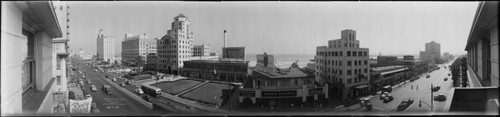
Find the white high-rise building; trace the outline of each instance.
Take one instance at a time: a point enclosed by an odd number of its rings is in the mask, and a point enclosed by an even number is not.
[[[157,53],[157,40],[156,38],[152,39],[147,36],[145,34],[133,36],[131,34],[127,34],[126,33],[125,38],[122,42],[122,50],[121,54],[123,62],[124,61],[133,62],[138,59],[137,58],[138,56],[142,56],[145,61],[146,59],[148,54],[151,53]]]
[[[100,29],[97,39],[97,58],[103,61],[107,61],[111,63],[114,62],[115,58],[115,41],[113,37],[104,35],[104,33],[102,29]]]
[[[194,42],[194,38],[193,33],[190,26],[190,21],[187,17],[182,14],[177,15],[179,16],[174,17],[174,22],[171,23],[171,29],[167,31],[167,34],[160,39],[162,40],[158,40],[158,52],[159,68],[160,72],[169,73],[179,73],[179,69],[183,67],[183,62],[190,60],[193,55]]]
[[[368,92],[370,75],[369,66],[369,48],[360,48],[359,44],[359,40],[356,40],[356,31],[350,29],[346,29],[341,31],[341,39],[329,40],[328,42],[328,46],[318,46],[316,50],[315,62],[316,64],[316,76],[320,77],[329,84],[331,92],[334,94],[332,95],[339,97],[343,99],[347,99],[356,97]]]

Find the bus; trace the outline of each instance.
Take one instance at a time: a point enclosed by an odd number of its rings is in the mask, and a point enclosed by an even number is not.
[[[142,84],[144,85],[141,85],[141,89],[142,89],[144,93],[148,94],[155,97],[159,97],[161,94],[161,89],[156,87],[151,86],[146,84]]]

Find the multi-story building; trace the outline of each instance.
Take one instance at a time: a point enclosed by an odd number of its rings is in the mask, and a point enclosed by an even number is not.
[[[444,108],[444,112],[449,112],[461,114],[464,113],[473,113],[493,115],[499,115],[499,105],[498,101],[499,95],[498,91],[499,73],[499,62],[498,29],[498,1],[482,1],[479,2],[469,35],[465,49],[467,52],[466,59],[467,57],[467,75],[469,87],[460,87],[452,88],[449,93],[447,98],[450,98],[450,101],[447,101]]]
[[[53,77],[53,39],[62,37],[61,25],[59,23],[53,3],[45,1],[35,2],[18,1],[14,2],[1,2],[1,9],[2,18],[1,25],[1,67],[1,116],[8,116],[24,114],[46,113],[40,110],[52,107],[51,103],[54,101],[53,94],[55,90],[55,84],[57,83]]]
[[[420,57],[419,59],[424,61],[428,61],[430,63],[435,64],[436,62],[436,60],[434,59],[439,58],[437,59],[441,58],[440,44],[433,41],[432,42],[426,43],[425,46],[425,51],[420,51]]]
[[[403,66],[397,65],[393,65],[395,66],[388,66],[380,67],[370,68],[370,83],[373,88],[375,91],[379,91],[383,86],[390,85],[392,86],[402,81],[407,80],[404,78],[408,78],[406,75],[406,74],[410,69],[410,68]]]
[[[311,106],[305,104],[312,104],[315,102],[321,102],[327,100],[329,96],[328,93],[328,84],[322,85],[316,85],[314,72],[300,68],[297,63],[293,63],[290,68],[282,69],[277,68],[274,64],[274,59],[272,55],[262,54],[257,56],[257,60],[256,69],[251,72],[252,73],[248,80],[243,85],[244,88],[240,89],[239,98],[239,102],[241,106],[246,107],[251,106],[260,108],[263,106],[267,107],[284,106],[292,107]]]
[[[158,63],[158,58],[157,53],[149,53],[146,58],[146,64],[144,68],[144,71],[157,71]]]
[[[380,66],[388,66],[396,63],[397,59],[397,56],[377,56],[377,65]]]
[[[315,59],[317,65],[316,68],[316,74],[330,84],[331,88],[329,89],[333,95],[338,96],[341,98],[346,99],[358,96],[369,91],[369,86],[368,84],[370,71],[369,70],[370,67],[368,63],[369,57],[369,48],[360,48],[359,44],[359,40],[356,40],[356,32],[350,29],[346,29],[341,32],[341,39],[332,40],[328,41],[328,46],[318,46],[316,50],[316,54]]]
[[[110,63],[115,61],[115,41],[113,37],[105,35],[102,29],[101,28],[97,37],[97,58],[100,60],[110,62]]]
[[[121,51],[122,60],[131,63],[135,62],[140,55],[144,60],[146,60],[148,54],[151,53],[157,53],[157,39],[155,38],[151,39],[145,34],[140,35],[132,36],[132,34],[126,33],[125,38],[122,42],[122,53]]]
[[[210,52],[209,48],[210,49],[208,44],[203,44],[201,45],[195,45],[193,51],[193,56],[210,56]]]
[[[193,55],[194,37],[192,30],[191,31],[190,19],[182,14],[177,15],[179,16],[174,17],[174,22],[171,23],[171,29],[167,31],[167,34],[160,39],[162,40],[158,40],[158,52],[159,68],[160,72],[178,74],[183,66],[184,62],[190,60]]]
[[[68,60],[67,59],[69,55],[68,48],[69,48],[68,41],[70,40],[69,35],[69,31],[70,27],[69,22],[70,21],[69,16],[69,8],[70,8],[67,2],[64,2],[57,1],[53,2],[54,9],[56,13],[62,33],[62,37],[61,38],[57,38],[53,40],[53,73],[53,77],[56,78],[56,89],[62,93],[67,93],[67,74],[66,65]]]

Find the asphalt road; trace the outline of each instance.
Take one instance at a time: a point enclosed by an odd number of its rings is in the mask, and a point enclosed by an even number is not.
[[[423,74],[420,78],[412,82],[408,82],[400,87],[393,89],[391,94],[394,98],[394,100],[387,103],[383,103],[383,100],[380,100],[380,95],[377,95],[370,99],[374,107],[382,110],[388,112],[396,112],[398,106],[403,100],[412,99],[415,101],[404,111],[407,112],[429,112],[431,103],[431,83],[435,86],[440,86],[441,88],[436,92],[434,92],[434,97],[441,93],[446,96],[448,100],[440,102],[438,101],[434,101],[434,111],[439,112],[443,111],[444,106],[445,102],[449,100],[448,93],[451,90],[452,84],[451,76],[448,76],[448,73],[450,73],[449,69],[444,69],[443,65],[439,65],[440,69],[432,72]],[[419,101],[422,100],[423,102],[421,107],[419,107]],[[447,66],[451,64],[451,62],[444,65]],[[430,75],[430,78],[426,78],[426,75]],[[448,80],[444,82],[444,78],[448,78]]]
[[[127,95],[126,93],[122,92],[112,85],[105,81],[105,75],[109,73],[95,72],[91,66],[83,65],[78,65],[78,69],[82,70],[86,74],[86,78],[91,80],[91,84],[85,84],[84,89],[88,91],[92,96],[94,101],[97,105],[102,114],[109,114],[128,115],[135,114],[133,115],[140,114],[162,114],[162,112],[152,110],[139,103],[139,102]],[[103,83],[111,86],[112,95],[109,95],[102,91],[102,87]],[[97,92],[92,92],[90,89],[90,85],[94,85],[98,88]]]

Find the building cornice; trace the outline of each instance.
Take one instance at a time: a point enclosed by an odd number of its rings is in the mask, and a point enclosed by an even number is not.
[[[23,28],[27,28],[32,30],[33,31],[44,31],[52,37],[54,38],[58,38],[62,37],[62,31],[56,16],[52,3],[48,1],[38,2],[25,2],[17,1],[19,2],[14,2],[15,6],[17,6],[23,13]]]

